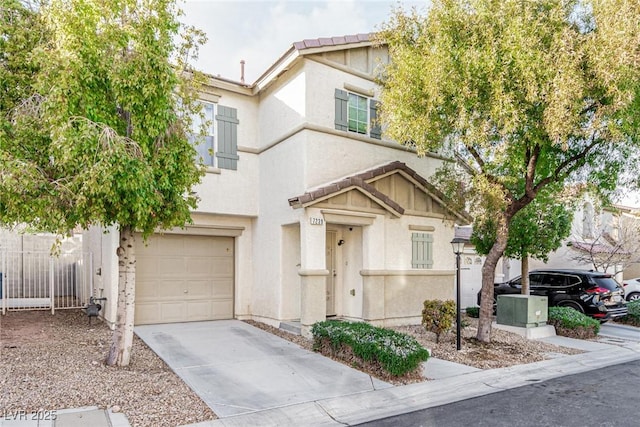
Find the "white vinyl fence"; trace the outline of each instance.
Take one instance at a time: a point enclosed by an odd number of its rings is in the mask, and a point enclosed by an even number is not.
[[[47,252],[15,251],[0,251],[0,305],[3,315],[8,310],[21,310],[50,309],[52,313],[57,309],[82,308],[88,304],[92,288],[92,254],[78,251],[73,251],[54,256]]]

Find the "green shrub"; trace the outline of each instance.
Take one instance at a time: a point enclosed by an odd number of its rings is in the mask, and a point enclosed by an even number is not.
[[[640,300],[635,300],[627,303],[628,313],[627,315],[621,318],[615,319],[617,322],[626,324],[634,326],[640,326]]]
[[[423,305],[422,318],[422,324],[428,332],[432,332],[436,334],[436,343],[438,343],[441,334],[451,329],[454,323],[456,316],[456,305],[454,301],[450,300],[445,301],[435,300],[425,300]]]
[[[600,322],[570,307],[549,307],[548,314],[548,324],[553,325],[556,329],[556,334],[577,338],[594,338],[598,333],[600,329]]]
[[[640,300],[635,300],[627,303],[628,312],[628,316],[633,317],[639,320],[640,320]]]
[[[466,314],[470,317],[475,318],[479,318],[479,314],[480,308],[478,307],[467,307],[465,310]]]
[[[329,342],[335,352],[345,346],[350,348],[356,356],[367,362],[377,362],[385,371],[395,376],[401,376],[418,368],[421,362],[426,361],[430,353],[424,348],[412,337],[392,330],[376,327],[366,323],[335,321],[316,322],[311,329],[314,340],[314,349],[319,349],[324,342]]]

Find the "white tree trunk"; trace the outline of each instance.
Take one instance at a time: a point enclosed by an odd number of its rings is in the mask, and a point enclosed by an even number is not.
[[[133,338],[135,291],[135,269],[136,265],[135,252],[135,237],[131,227],[122,227],[120,231],[120,244],[117,250],[119,269],[118,294],[116,322],[116,326],[113,335],[112,343],[107,357],[106,364],[110,366],[128,366],[131,354]]]

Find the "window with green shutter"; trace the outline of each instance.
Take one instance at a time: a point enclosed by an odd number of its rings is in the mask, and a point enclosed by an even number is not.
[[[239,158],[237,154],[237,127],[239,122],[237,116],[237,110],[233,108],[222,106],[218,106],[218,113],[215,118],[218,124],[218,150],[216,154],[219,168],[226,169],[237,170],[237,162]]]
[[[237,130],[238,122],[237,109],[207,102],[201,101],[202,110],[192,118],[192,127],[188,138],[196,150],[196,160],[205,166],[236,170],[239,157],[237,153]]]
[[[412,233],[412,268],[421,269],[431,269],[433,266],[433,234],[427,233]]]
[[[379,102],[361,95],[338,89],[335,90],[335,129],[348,131],[370,136],[371,138],[381,139],[381,128],[378,122],[378,116],[377,111]]]

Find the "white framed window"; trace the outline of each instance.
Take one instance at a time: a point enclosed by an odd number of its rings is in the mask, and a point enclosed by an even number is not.
[[[362,134],[368,134],[369,115],[368,98],[353,93],[349,93],[348,106],[348,131],[355,132]]]
[[[192,119],[191,133],[190,138],[192,144],[196,150],[197,159],[196,160],[206,166],[214,167],[215,153],[215,104],[201,101],[202,109],[199,114],[195,114]]]
[[[381,127],[378,121],[378,116],[377,112],[379,103],[378,101],[355,93],[345,91],[340,89],[335,89],[335,129],[347,131],[369,136],[376,139],[381,139]]]
[[[201,111],[192,118],[192,126],[189,138],[197,153],[196,161],[208,167],[236,170],[239,157],[237,153],[237,130],[239,122],[236,109],[204,101],[199,101],[202,105]]]

